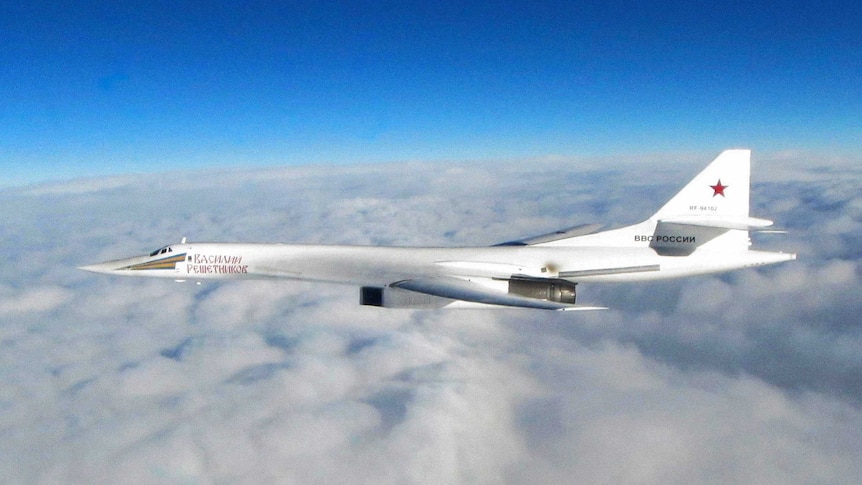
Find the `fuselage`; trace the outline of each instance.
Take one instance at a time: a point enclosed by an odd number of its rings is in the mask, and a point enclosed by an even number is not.
[[[91,265],[84,268],[91,271],[134,276],[159,277],[183,280],[278,278],[361,285],[386,285],[393,282],[418,277],[449,276],[507,278],[517,275],[540,278],[558,278],[576,282],[612,282],[641,281],[711,273],[767,264],[794,259],[791,254],[750,251],[692,253],[684,257],[662,255],[647,246],[635,248],[510,246],[454,248],[434,247],[391,247],[241,243],[191,243],[167,246],[148,255]]]

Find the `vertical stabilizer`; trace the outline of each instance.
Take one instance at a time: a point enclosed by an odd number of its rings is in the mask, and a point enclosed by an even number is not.
[[[723,152],[669,201],[649,220],[655,224],[655,232],[649,246],[664,254],[688,254],[699,248],[721,250],[745,250],[749,245],[748,226],[760,223],[749,218],[750,182],[750,149],[732,149]]]
[[[617,229],[583,236],[566,237],[536,244],[548,246],[586,246],[590,245],[614,247],[629,246],[648,246],[665,255],[687,255],[699,249],[714,250],[746,250],[749,245],[748,230],[764,227],[772,222],[749,217],[750,167],[750,149],[731,149],[723,152],[698,174],[650,218],[638,224]]]
[[[657,212],[651,219],[656,220],[694,217],[721,218],[747,218],[749,214],[750,164],[750,149],[732,149],[723,152]]]

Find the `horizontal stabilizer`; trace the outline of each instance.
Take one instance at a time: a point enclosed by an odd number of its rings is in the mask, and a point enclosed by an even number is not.
[[[690,216],[680,216],[660,219],[658,222],[662,224],[673,224],[704,227],[708,227],[732,230],[742,230],[749,231],[771,226],[773,222],[769,220],[751,217],[737,216],[739,217],[727,216],[715,217],[709,216],[694,215]]]

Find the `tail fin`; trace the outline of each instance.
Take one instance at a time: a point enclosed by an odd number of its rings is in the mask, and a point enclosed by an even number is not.
[[[644,222],[618,229],[577,237],[560,239],[545,245],[574,246],[598,245],[605,246],[648,246],[665,255],[687,255],[700,248],[722,250],[746,250],[749,245],[748,231],[771,225],[771,221],[749,217],[750,165],[750,149],[733,149],[724,151],[653,215]]]
[[[686,255],[701,247],[717,250],[746,250],[751,243],[747,231],[772,225],[771,221],[749,217],[750,193],[750,149],[734,149],[723,152],[657,212],[648,221],[655,224],[654,235],[649,245],[661,253]]]
[[[750,162],[750,150],[744,149],[725,150],[660,209],[651,219],[656,220],[674,218],[703,217],[701,216],[741,219],[747,218],[749,214]]]

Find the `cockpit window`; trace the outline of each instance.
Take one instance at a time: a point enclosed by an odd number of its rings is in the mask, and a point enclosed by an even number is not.
[[[172,252],[172,248],[165,246],[154,251],[148,256],[152,257],[160,254],[164,254],[168,252]]]

